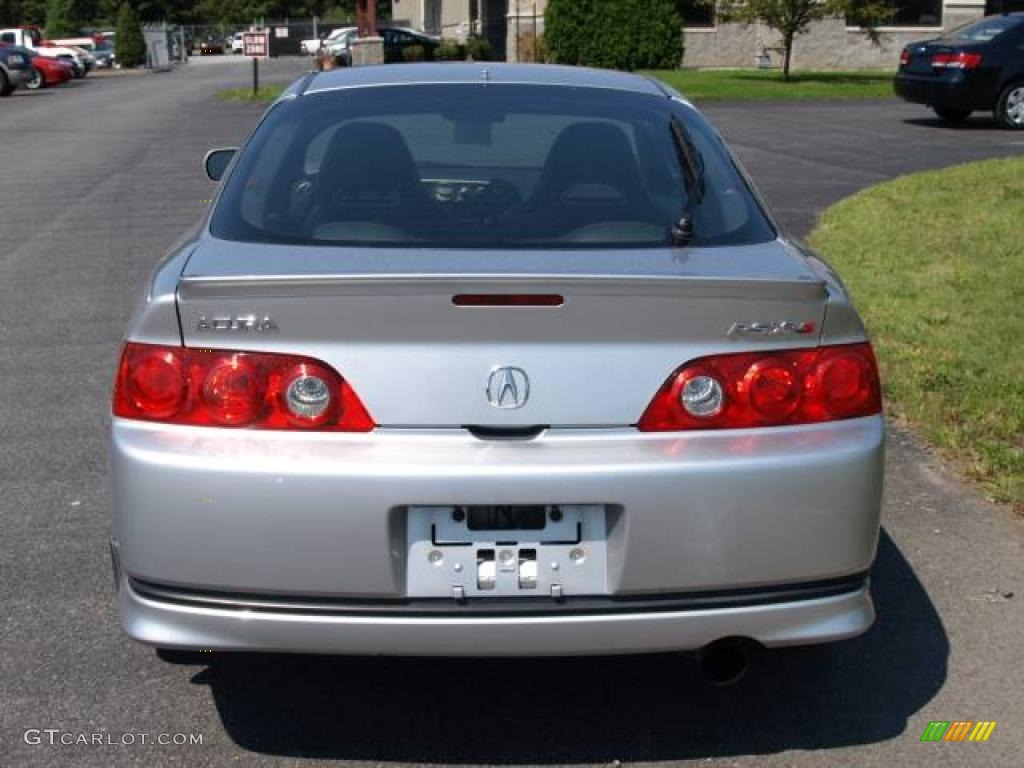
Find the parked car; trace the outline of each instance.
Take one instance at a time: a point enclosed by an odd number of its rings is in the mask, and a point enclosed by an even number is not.
[[[199,49],[200,55],[220,55],[224,54],[224,45],[222,41],[210,39],[202,42]]]
[[[347,28],[340,34],[336,35],[329,41],[325,41],[324,47],[335,60],[343,66],[351,66],[352,61],[351,56],[351,43],[358,35],[358,28]]]
[[[75,69],[71,61],[63,58],[52,58],[36,54],[32,56],[31,62],[32,66],[32,72],[26,85],[26,89],[35,90],[61,84],[76,77]]]
[[[74,54],[74,58],[70,59],[75,69],[75,76],[79,78],[85,77],[91,71],[96,68],[96,60],[91,51],[80,47],[72,47]]]
[[[242,32],[236,32],[230,39],[230,50],[232,54],[242,54],[244,51],[244,37]]]
[[[409,48],[417,46],[424,48],[425,61],[433,60],[434,53],[441,43],[441,38],[408,28],[400,27],[382,27],[377,30],[383,39],[385,62],[392,63],[403,62],[405,58],[405,51]]]
[[[833,641],[863,633],[875,619],[867,580],[878,542],[884,430],[878,375],[868,336],[839,277],[812,252],[780,231],[715,131],[695,107],[659,81],[620,72],[542,65],[455,63],[314,72],[296,83],[270,108],[242,149],[209,152],[206,173],[223,184],[211,212],[154,273],[126,334],[114,386],[110,457],[115,534],[111,545],[122,626],[131,637],[165,649],[259,650],[385,655],[534,655],[629,653],[705,648],[706,669],[723,681],[742,673],[745,642],[777,646]]]
[[[96,67],[103,69],[112,68],[116,62],[116,58],[114,50],[111,46],[104,44],[100,44],[95,47],[93,51],[93,55],[96,61]]]
[[[993,111],[997,122],[1005,128],[1024,130],[1024,12],[988,17],[953,30],[936,39],[910,44],[903,49],[895,82],[895,92],[906,101],[928,105],[941,118],[950,122],[963,122],[975,111]]]
[[[301,52],[307,55],[314,55],[319,52],[322,47],[330,48],[336,45],[342,40],[353,34],[358,33],[358,27],[341,27],[331,31],[329,34],[321,38],[313,38],[300,41],[300,48]]]
[[[19,87],[24,87],[32,77],[31,52],[26,49],[14,46],[0,45],[0,97],[6,97],[10,95]]]
[[[67,59],[72,65],[76,77],[84,77],[89,70],[88,62],[84,56],[85,51],[73,47],[59,46],[43,38],[41,32],[38,27],[28,26],[18,28],[0,29],[0,43],[24,47],[32,51],[37,55],[52,58],[58,58]]]
[[[80,36],[71,38],[61,38],[53,39],[49,41],[53,45],[65,47],[75,47],[84,49],[91,52],[95,47],[97,43],[96,39],[91,36]]]

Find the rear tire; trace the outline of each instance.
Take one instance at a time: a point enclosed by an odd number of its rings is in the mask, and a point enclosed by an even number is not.
[[[15,89],[11,84],[6,74],[7,73],[0,69],[0,97],[7,97],[11,95]]]
[[[38,90],[45,87],[45,78],[42,72],[33,66],[32,71],[32,76],[26,84],[26,88],[30,90]]]
[[[941,107],[931,107],[936,115],[943,120],[950,123],[962,123],[971,116],[973,110],[966,110]]]
[[[1001,94],[995,110],[996,122],[1003,128],[1014,130],[1024,130],[1024,81],[1018,81],[1008,85]]]

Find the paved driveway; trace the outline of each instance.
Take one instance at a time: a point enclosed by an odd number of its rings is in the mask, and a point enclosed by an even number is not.
[[[105,550],[107,531],[104,440],[108,394],[118,337],[142,281],[158,255],[198,215],[211,191],[198,162],[208,146],[238,142],[259,111],[210,99],[218,88],[245,84],[246,64],[227,61],[161,75],[85,80],[56,91],[19,95],[0,103],[0,536],[0,765],[271,765],[306,757],[337,758],[368,766],[383,763],[595,763],[705,760],[721,765],[1019,765],[1024,741],[1024,681],[1020,661],[1024,631],[1024,523],[966,490],[901,431],[891,439],[884,537],[873,579],[881,618],[869,635],[837,646],[767,653],[743,682],[729,689],[711,689],[699,680],[690,659],[678,657],[522,661],[366,660],[258,656],[221,659],[210,665],[169,665],[121,636],[115,625]],[[914,169],[1021,152],[1024,139],[980,122],[956,131],[937,126],[923,110],[888,102],[833,105],[720,104],[708,107],[787,224],[803,233],[818,209],[860,187]],[[203,746],[120,745],[32,746],[22,740],[29,727],[123,738],[123,734],[201,733]],[[929,720],[994,719],[999,723],[989,744],[921,744],[918,738]],[[292,76],[299,65],[277,62],[266,68],[265,78]]]
[[[722,131],[769,200],[775,213],[792,232],[806,234],[813,226],[818,211],[864,187],[878,183],[898,175],[993,157],[1024,154],[1024,132],[1010,133],[997,129],[988,113],[979,113],[963,125],[952,127],[935,118],[930,109],[892,100],[872,102],[710,103],[701,107]]]

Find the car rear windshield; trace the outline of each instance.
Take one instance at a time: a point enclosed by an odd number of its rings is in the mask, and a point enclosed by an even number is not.
[[[693,223],[692,245],[729,245],[770,241],[775,233],[719,138],[692,108],[659,96],[605,89],[550,86],[449,84],[352,88],[311,94],[277,104],[253,135],[228,178],[210,223],[212,235],[225,239],[258,242],[395,247],[648,247],[669,244],[672,227],[687,213]]]
[[[948,33],[942,38],[944,42],[963,44],[964,43],[983,43],[993,40],[1004,32],[1016,28],[1024,23],[1024,17],[1008,16],[993,16],[955,29]]]

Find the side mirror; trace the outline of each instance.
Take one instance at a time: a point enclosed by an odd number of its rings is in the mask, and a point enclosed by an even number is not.
[[[222,177],[227,168],[237,151],[237,148],[222,148],[211,150],[207,152],[204,158],[204,165],[205,171],[209,179],[213,181],[219,181]]]

